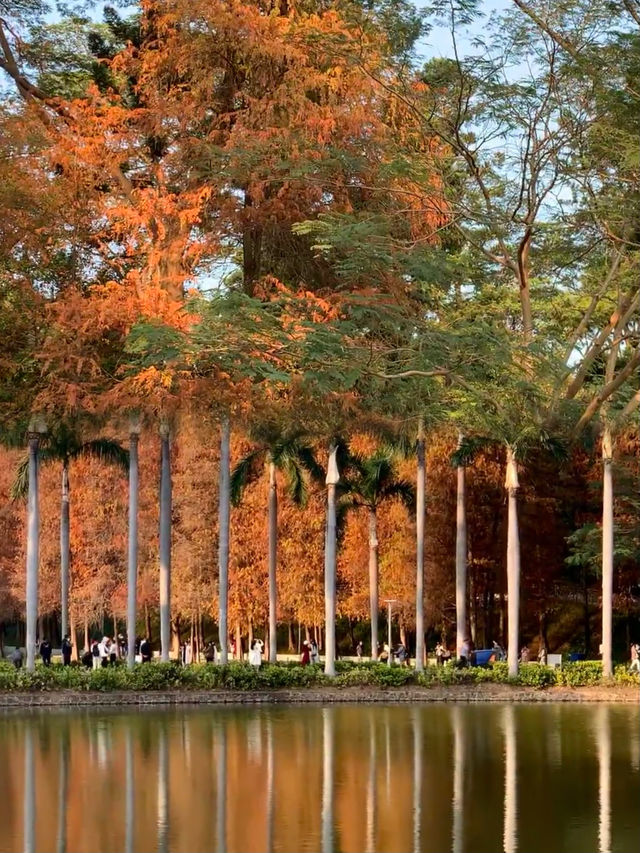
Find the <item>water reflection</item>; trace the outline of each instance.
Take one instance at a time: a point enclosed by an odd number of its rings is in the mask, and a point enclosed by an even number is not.
[[[90,712],[3,714],[0,735],[0,852],[124,850],[129,853],[153,849],[167,853],[194,851],[286,853],[290,851],[394,851],[476,853],[480,850],[531,853],[544,849],[569,853],[597,849],[602,853],[635,849],[640,834],[638,757],[639,707],[429,705],[425,706],[354,706],[267,708],[219,708],[127,714]]]
[[[599,773],[598,778],[598,792],[599,814],[598,833],[599,849],[600,853],[610,853],[611,849],[611,742],[610,709],[606,706],[601,706],[596,709],[595,724],[595,735],[597,747]]]
[[[67,845],[67,840],[66,827],[68,788],[69,746],[68,732],[59,738],[59,770],[58,793],[58,825],[56,847],[57,853],[66,853]]]
[[[169,815],[169,755],[166,726],[163,720],[159,727],[158,736],[158,760],[157,783],[157,845],[158,853],[168,853]]]
[[[135,817],[135,781],[134,766],[133,737],[131,727],[127,727],[125,733],[125,853],[133,853],[134,849]]]
[[[334,713],[334,708],[322,708],[323,724],[323,735],[322,739],[323,759],[322,790],[322,853],[331,853],[334,849],[334,750],[335,746]]]
[[[216,841],[217,853],[226,853],[227,847],[226,814],[227,788],[227,727],[222,721],[216,728],[217,740],[216,783]]]
[[[518,804],[517,799],[517,746],[515,716],[515,706],[509,705],[503,709],[504,750],[505,760],[503,843],[504,853],[514,853],[518,850],[517,823]]]
[[[36,810],[34,745],[33,741],[34,735],[31,729],[27,728],[24,738],[24,847],[25,853],[35,853],[35,816]]]
[[[452,808],[453,812],[452,827],[452,853],[462,853],[464,846],[463,834],[464,826],[464,793],[466,732],[465,732],[462,706],[456,705],[451,708],[451,722],[453,730],[453,795]]]

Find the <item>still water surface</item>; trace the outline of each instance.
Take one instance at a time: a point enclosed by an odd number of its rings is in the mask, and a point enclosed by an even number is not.
[[[463,853],[545,853],[640,850],[640,707],[632,706],[553,705],[490,706],[474,705],[202,708],[124,713],[82,710],[6,713],[0,716],[0,851],[128,851],[158,851],[176,853],[255,851],[425,851]]]

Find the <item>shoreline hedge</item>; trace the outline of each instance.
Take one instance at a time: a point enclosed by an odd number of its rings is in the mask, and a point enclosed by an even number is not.
[[[603,680],[601,662],[580,662],[567,664],[558,670],[535,663],[522,664],[517,679],[509,679],[506,663],[498,663],[486,668],[427,667],[423,673],[416,673],[413,669],[376,663],[361,663],[337,662],[335,679],[325,676],[321,665],[302,666],[296,663],[264,664],[258,669],[246,663],[234,662],[226,665],[198,664],[183,667],[176,663],[137,664],[131,671],[122,664],[93,670],[75,665],[66,667],[56,664],[46,668],[40,664],[32,674],[23,669],[17,670],[9,663],[0,661],[0,691],[45,691],[64,690],[110,692],[115,691],[143,691],[228,689],[254,691],[284,688],[297,688],[331,686],[335,688],[357,686],[387,688],[391,689],[411,685],[425,686],[495,683],[534,687],[542,689],[554,686],[580,687],[587,686],[640,685],[640,677],[622,665],[616,666],[614,679]]]

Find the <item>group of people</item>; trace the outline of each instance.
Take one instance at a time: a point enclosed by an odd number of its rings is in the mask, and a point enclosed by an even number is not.
[[[320,658],[318,645],[314,638],[311,640],[304,640],[302,645],[301,660],[301,665],[306,665],[315,664],[320,662]]]

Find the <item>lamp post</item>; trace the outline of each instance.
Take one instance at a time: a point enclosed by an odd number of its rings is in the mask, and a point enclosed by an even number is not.
[[[388,654],[388,666],[391,667],[392,663],[392,631],[391,622],[392,604],[397,601],[393,599],[385,599],[385,602],[388,606],[388,645],[389,649]]]

